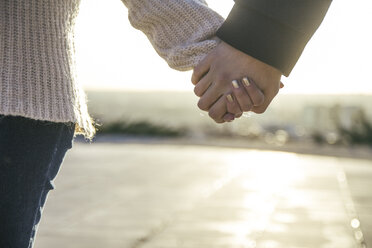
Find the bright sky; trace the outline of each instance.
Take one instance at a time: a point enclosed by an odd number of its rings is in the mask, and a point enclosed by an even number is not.
[[[76,45],[79,81],[83,84],[85,89],[116,90],[183,90],[190,91],[194,88],[190,82],[191,72],[178,72],[170,69],[164,61],[158,56],[145,36],[139,31],[131,27],[127,17],[127,11],[120,0],[82,0],[82,5],[76,28]],[[285,86],[282,93],[347,93],[372,93],[372,79],[370,75],[372,71],[372,0],[366,0],[335,0],[332,5],[323,23],[308,45],[300,60],[289,78],[283,78]],[[233,0],[208,0],[209,6],[226,17],[233,4]]]

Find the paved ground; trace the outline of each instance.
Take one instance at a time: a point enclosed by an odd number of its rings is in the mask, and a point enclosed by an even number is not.
[[[73,150],[69,152],[59,176],[55,182],[57,188],[50,194],[36,241],[36,248],[215,248],[306,248],[339,248],[366,247],[362,242],[372,245],[372,161],[364,160],[342,159],[277,152],[265,152],[251,150],[167,145],[103,144],[86,145],[77,143]]]

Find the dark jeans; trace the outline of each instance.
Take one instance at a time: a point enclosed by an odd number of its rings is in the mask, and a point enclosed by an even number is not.
[[[54,188],[53,181],[58,172],[64,156],[67,151],[72,145],[72,141],[74,133],[74,124],[70,123],[57,123],[33,120],[21,117],[4,116],[0,115],[0,248],[28,248],[32,247],[34,238],[48,192]]]

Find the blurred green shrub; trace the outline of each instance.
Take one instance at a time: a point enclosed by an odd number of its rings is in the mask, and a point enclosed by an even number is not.
[[[97,127],[97,134],[121,134],[137,136],[141,136],[174,137],[179,137],[185,135],[185,130],[181,129],[176,129],[164,126],[157,125],[146,121],[127,122],[123,121],[116,121],[106,124],[102,124]]]

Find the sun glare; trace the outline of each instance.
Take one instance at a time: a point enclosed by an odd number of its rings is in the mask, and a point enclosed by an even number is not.
[[[220,179],[209,191],[209,194],[205,197],[216,197],[219,191],[230,187],[243,189],[237,197],[235,201],[230,202],[231,206],[240,206],[239,210],[241,213],[238,221],[234,220],[227,222],[217,223],[212,227],[222,233],[229,233],[234,237],[231,242],[235,245],[239,245],[243,247],[256,247],[255,240],[259,239],[263,232],[269,228],[271,232],[282,233],[286,231],[287,226],[278,223],[292,223],[297,221],[296,216],[290,214],[278,213],[274,214],[277,209],[280,200],[287,199],[292,201],[293,192],[293,188],[298,184],[305,180],[306,176],[305,166],[297,155],[293,154],[277,152],[263,152],[252,151],[248,152],[236,153],[230,156],[226,156],[225,163],[229,165],[229,171],[224,178]],[[302,200],[310,201],[307,196],[301,195]],[[253,161],[260,161],[260,163],[250,163]],[[237,181],[241,182],[237,185],[233,184]],[[235,194],[232,189],[230,194]],[[295,195],[295,199],[299,196]]]
[[[78,73],[79,80],[86,89],[115,90],[121,89],[130,90],[174,90],[191,91],[193,87],[190,82],[191,72],[178,72],[170,69],[166,63],[158,56],[145,36],[139,31],[131,27],[127,17],[127,10],[120,0],[82,0],[81,10],[78,18],[76,30],[76,38]],[[372,3],[368,0],[358,0],[358,4],[351,4],[347,1],[334,1],[323,23],[308,45],[290,77],[282,79],[286,86],[281,93],[372,93],[372,84],[369,72],[372,65],[370,61],[372,54],[372,33],[365,30],[371,30],[372,16]],[[233,4],[233,0],[208,0],[209,6],[226,18]]]

